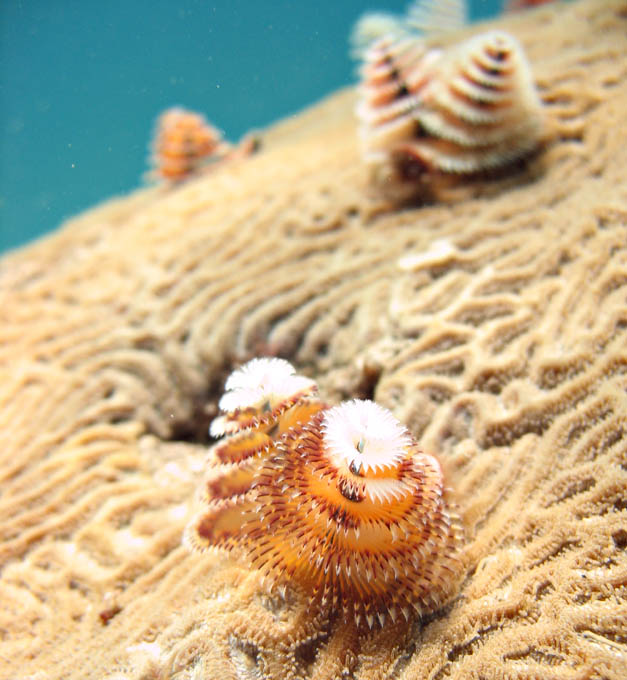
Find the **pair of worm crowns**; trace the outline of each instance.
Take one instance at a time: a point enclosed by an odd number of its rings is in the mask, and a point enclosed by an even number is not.
[[[390,412],[371,401],[352,400],[330,408],[318,397],[316,384],[282,359],[261,358],[250,361],[231,375],[219,404],[221,413],[211,424],[210,434],[223,437],[209,450],[206,475],[196,500],[196,512],[186,528],[184,541],[194,550],[223,549],[245,557],[281,590],[287,583],[308,591],[313,606],[330,609],[364,627],[383,626],[387,619],[409,618],[438,609],[453,593],[461,575],[458,554],[462,534],[458,519],[447,505],[442,470],[436,458],[423,452],[405,427]]]
[[[385,167],[399,181],[415,181],[439,175],[463,176],[498,169],[513,163],[531,153],[540,144],[543,128],[542,106],[534,84],[530,66],[521,46],[514,37],[504,31],[492,30],[446,48],[430,47],[425,40],[415,35],[391,34],[376,41],[365,51],[361,73],[360,99],[357,109],[364,160],[374,168]]]
[[[199,174],[215,166],[218,162],[248,155],[257,149],[258,140],[252,135],[246,136],[235,148],[224,140],[219,130],[210,124],[202,114],[177,107],[173,107],[163,112],[157,120],[151,151],[151,164],[153,168],[150,178],[176,184]]]
[[[393,36],[398,38],[411,35],[429,37],[439,36],[462,28],[467,22],[468,9],[466,0],[413,0],[408,6],[404,15],[398,15],[386,12],[366,12],[358,19],[351,32],[349,40],[351,48],[350,52],[352,57],[359,59],[363,58],[368,48],[380,38],[387,36]]]

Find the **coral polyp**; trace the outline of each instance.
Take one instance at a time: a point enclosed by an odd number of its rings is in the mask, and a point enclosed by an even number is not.
[[[453,594],[461,571],[457,555],[461,539],[460,523],[448,506],[441,466],[435,457],[423,452],[405,427],[389,411],[371,401],[353,400],[330,408],[316,397],[312,381],[297,375],[277,360],[260,360],[268,363],[247,365],[228,380],[226,397],[242,389],[245,408],[255,410],[258,416],[229,434],[212,448],[208,461],[209,470],[199,496],[200,508],[186,530],[186,542],[195,549],[220,548],[241,553],[274,584],[290,583],[308,592],[313,606],[328,607],[369,628],[401,617],[405,619],[438,609]],[[286,406],[282,410],[264,408],[268,394]],[[247,392],[259,387],[265,396],[251,403]],[[230,407],[240,402],[229,398],[220,402]],[[243,423],[230,413],[228,423]]]

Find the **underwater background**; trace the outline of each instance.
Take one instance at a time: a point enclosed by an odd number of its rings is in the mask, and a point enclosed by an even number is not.
[[[171,0],[87,2],[79,0],[4,0],[0,5],[0,251],[15,247],[57,227],[64,220],[98,202],[141,186],[148,164],[148,145],[156,116],[169,106],[180,105],[203,113],[230,141],[304,108],[338,88],[356,82],[355,66],[349,57],[348,36],[355,21],[364,11],[375,10],[403,13],[408,1],[327,0],[316,2],[274,0],[270,2],[189,0],[177,2]],[[473,0],[468,8],[471,21],[499,14],[502,0]]]

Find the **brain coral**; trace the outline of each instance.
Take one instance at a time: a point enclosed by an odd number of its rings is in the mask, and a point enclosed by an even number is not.
[[[151,189],[99,207],[39,242],[0,260],[0,565],[0,678],[161,678],[414,680],[418,678],[624,679],[627,653],[627,407],[627,127],[627,8],[623,0],[550,4],[497,23],[520,40],[531,60],[553,138],[549,146],[521,175],[469,186],[453,202],[397,211],[369,193],[355,135],[354,91],[346,91],[267,132],[263,152],[166,193]],[[319,384],[321,397],[330,402],[369,397],[390,409],[443,464],[468,534],[460,594],[446,608],[410,626],[390,625],[364,635],[337,618],[307,611],[307,595],[295,588],[271,594],[255,570],[221,557],[191,554],[180,544],[224,379],[236,364],[263,353],[284,357]]]

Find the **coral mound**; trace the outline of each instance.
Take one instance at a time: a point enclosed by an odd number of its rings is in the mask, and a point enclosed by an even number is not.
[[[265,133],[263,151],[165,192],[152,188],[85,213],[56,233],[0,260],[0,565],[0,678],[120,679],[158,678],[415,680],[422,677],[468,679],[624,680],[627,649],[627,406],[627,127],[627,10],[624,1],[556,3],[511,16],[492,26],[516,35],[532,64],[553,141],[523,174],[475,186],[459,201],[397,211],[370,194],[354,128],[355,91],[344,92]],[[237,364],[259,355],[283,356],[317,382],[325,402],[370,398],[389,409],[441,463],[467,532],[460,592],[445,608],[409,626],[401,619],[365,634],[333,613],[309,611],[307,594],[297,589],[270,591],[253,569],[217,555],[191,554],[181,543],[225,378]]]

